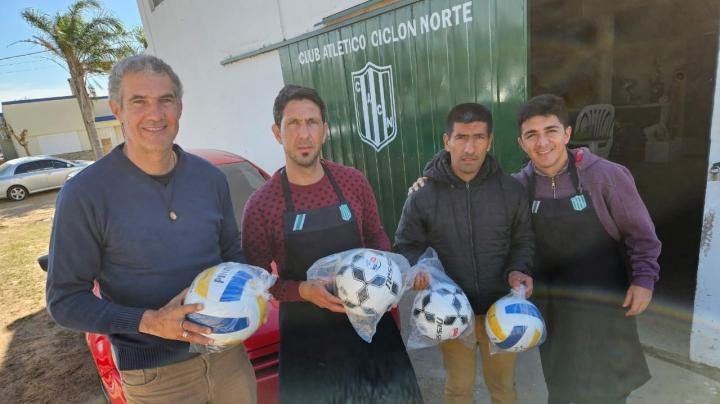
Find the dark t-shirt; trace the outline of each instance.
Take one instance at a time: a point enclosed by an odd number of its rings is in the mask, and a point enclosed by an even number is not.
[[[165,174],[161,175],[147,175],[153,179],[161,184],[165,186],[167,186],[174,175],[177,165],[176,163],[172,170]],[[176,161],[178,161],[179,157],[176,151],[172,151],[176,154]]]

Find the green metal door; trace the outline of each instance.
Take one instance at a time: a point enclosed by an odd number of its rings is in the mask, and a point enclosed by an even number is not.
[[[327,29],[281,48],[280,55],[285,83],[315,87],[326,103],[330,134],[322,152],[325,158],[358,168],[365,173],[375,191],[384,227],[392,239],[406,196],[407,188],[420,174],[426,162],[441,148],[447,113],[452,106],[465,102],[478,102],[490,107],[494,117],[494,139],[492,151],[506,171],[514,172],[521,166],[523,155],[517,144],[517,127],[514,116],[520,104],[526,100],[528,40],[527,27],[527,5],[525,0],[478,0],[470,1],[433,0],[429,1],[405,1],[378,14],[361,17],[335,29]]]

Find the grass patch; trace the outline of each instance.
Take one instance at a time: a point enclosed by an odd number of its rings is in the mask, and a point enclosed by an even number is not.
[[[4,292],[0,296],[0,305],[15,311],[12,316],[2,315],[3,322],[9,318],[19,318],[32,313],[45,306],[44,295],[46,275],[40,268],[36,260],[38,256],[47,254],[51,227],[51,220],[41,220],[16,226],[0,228],[0,259],[3,264],[0,273],[0,283]],[[6,322],[0,326],[7,326]]]
[[[0,303],[3,308],[0,313],[0,401],[9,403],[24,402],[42,403],[65,402],[100,402],[102,396],[99,379],[84,340],[82,332],[67,330],[55,324],[46,311],[45,292],[46,274],[40,268],[36,260],[38,256],[47,254],[52,222],[56,192],[39,194],[19,203],[0,202],[0,286]]]

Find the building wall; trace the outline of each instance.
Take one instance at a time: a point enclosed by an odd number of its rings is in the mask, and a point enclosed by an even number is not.
[[[300,2],[292,0],[218,0],[210,2],[187,0],[164,1],[151,11],[149,0],[137,0],[149,46],[147,52],[161,58],[171,65],[181,79],[184,87],[183,111],[177,143],[186,148],[198,147],[223,149],[246,156],[269,173],[284,165],[283,152],[271,134],[273,100],[283,83],[278,51],[273,51],[224,66],[219,62],[227,57],[254,50],[310,31],[325,17],[363,2],[359,0],[317,0]],[[187,63],[190,56],[194,62]]]
[[[720,52],[718,58],[718,67],[715,83],[715,91],[711,132],[708,172],[708,178],[705,197],[705,208],[702,228],[698,271],[694,307],[691,339],[690,356],[692,360],[720,368],[720,292],[717,287],[720,283],[720,79]]]
[[[505,170],[515,172],[524,166],[525,155],[512,134],[517,132],[516,111],[526,99],[527,57],[527,30],[524,0],[450,0],[442,2],[421,1],[383,10],[376,16],[365,15],[361,20],[323,30],[280,48],[280,57],[285,81],[316,88],[325,101],[330,133],[323,147],[324,156],[333,161],[356,167],[365,174],[374,190],[384,228],[388,234],[394,234],[407,194],[407,187],[414,182],[426,163],[442,148],[442,135],[446,130],[446,118],[450,106],[466,102],[480,102],[492,111],[494,138],[491,152]]]
[[[57,150],[49,146],[53,145],[57,147],[63,146],[66,150],[62,150],[63,153],[90,150],[91,146],[83,122],[79,107],[74,97],[59,97],[46,99],[27,100],[3,103],[3,112],[6,120],[12,127],[18,136],[24,128],[28,130],[28,147],[31,155],[48,154],[48,150]],[[94,99],[95,114],[96,118],[112,116],[106,96]],[[113,119],[96,122],[97,127],[120,127],[119,121]],[[117,144],[122,141],[122,136],[114,129],[112,143]],[[16,151],[20,157],[26,155],[24,148],[14,141]]]

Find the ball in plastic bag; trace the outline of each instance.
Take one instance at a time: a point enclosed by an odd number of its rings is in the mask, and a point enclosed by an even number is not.
[[[215,345],[231,345],[240,343],[251,336],[265,321],[267,313],[267,301],[262,289],[261,283],[251,272],[246,270],[246,265],[231,262],[219,264],[203,271],[194,279],[184,300],[185,304],[203,303],[203,310],[186,315],[189,320],[212,329],[212,333],[205,336],[213,339]]]
[[[335,283],[338,295],[348,312],[360,316],[368,316],[381,315],[388,310],[396,303],[399,296],[402,281],[399,268],[390,260],[380,252],[369,250],[364,250],[345,258],[335,279]]]
[[[545,332],[544,320],[536,306],[524,298],[512,295],[501,298],[492,305],[488,311],[485,320],[485,326],[489,339],[499,348],[504,351],[517,352],[525,351],[537,345],[543,341]]]
[[[425,336],[432,339],[442,341],[456,338],[462,334],[468,326],[472,312],[469,301],[462,290],[451,284],[443,282],[433,283],[429,288],[419,292],[415,298],[412,312],[419,331]]]

